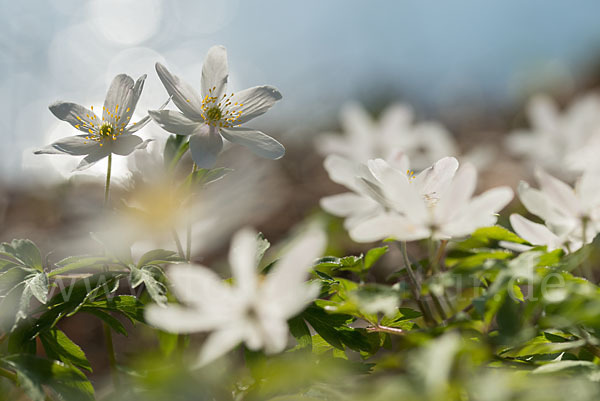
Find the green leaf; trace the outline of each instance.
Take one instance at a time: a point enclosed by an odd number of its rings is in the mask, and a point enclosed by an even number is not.
[[[44,272],[37,272],[25,276],[23,280],[15,285],[2,300],[0,307],[3,312],[2,324],[6,327],[11,326],[10,331],[14,330],[20,321],[27,318],[32,297],[35,297],[40,303],[44,304],[47,302],[48,286],[48,278]],[[16,278],[18,272],[11,278]],[[4,274],[8,274],[12,269]]]
[[[485,247],[490,247],[493,243],[497,243],[499,241],[506,241],[521,244],[527,244],[527,242],[512,232],[503,227],[497,225],[495,226],[480,228],[473,232],[469,238],[457,244],[457,247],[461,249],[469,249]]]
[[[137,321],[141,322],[145,322],[144,317],[144,306],[136,297],[127,295],[123,295],[119,296],[115,296],[111,298],[90,302],[85,305],[90,307],[102,309],[108,311],[119,312],[121,313],[133,322]]]
[[[85,312],[93,315],[101,319],[107,324],[116,332],[126,336],[128,335],[126,329],[122,323],[117,319],[108,313],[98,309],[90,307],[83,306],[80,310],[81,312]]]
[[[53,329],[41,333],[40,338],[42,344],[45,350],[46,354],[49,358],[72,364],[77,367],[87,370],[91,372],[92,370],[91,366],[84,353],[79,346],[67,337],[65,333],[57,329]]]
[[[199,169],[190,175],[192,180],[194,184],[199,185],[207,185],[214,182],[218,181],[229,173],[235,170],[232,169],[221,167],[222,168],[206,169]]]
[[[343,350],[344,348],[342,339],[344,338],[344,334],[340,334],[337,329],[342,327],[354,319],[350,316],[341,314],[329,314],[322,309],[314,305],[310,305],[300,316],[302,317],[312,326],[314,330],[330,344],[334,347]]]
[[[145,266],[152,265],[158,265],[166,263],[175,263],[182,262],[185,260],[178,256],[176,252],[168,250],[162,249],[156,249],[148,252],[141,256],[137,264],[137,268],[140,269]]]
[[[181,135],[170,135],[165,144],[163,155],[164,162],[166,167],[174,167],[173,164],[178,161],[181,157],[189,148],[189,142],[187,142],[187,136]]]
[[[290,332],[298,342],[298,348],[306,348],[312,351],[312,339],[309,328],[303,318],[299,316],[296,316],[288,321]]]
[[[172,354],[176,350],[179,339],[179,335],[177,334],[166,332],[157,329],[157,333],[159,342],[159,347],[163,355],[168,356]]]
[[[115,260],[102,256],[91,256],[85,255],[83,256],[74,256],[68,257],[56,263],[58,268],[49,272],[48,275],[50,277],[85,268],[88,269],[100,268],[109,265],[109,266],[115,264]]]
[[[382,246],[384,247],[379,247],[370,249],[366,254],[364,258],[364,269],[370,269],[384,254],[388,252],[389,248],[388,246]]]
[[[132,265],[130,267],[130,277],[132,288],[135,288],[142,283],[144,283],[150,297],[157,303],[161,305],[166,305],[167,301],[166,294],[167,290],[164,284],[163,284],[155,278],[151,270],[146,268],[139,269]]]
[[[8,243],[4,243],[0,245],[0,252],[10,254],[25,266],[41,272],[43,270],[41,253],[35,244],[31,241],[27,239],[13,239],[10,244]]]
[[[47,386],[60,396],[64,401],[94,401],[94,390],[91,384],[84,374],[76,368],[58,361],[43,358],[32,355],[23,354],[7,356],[2,359],[3,364],[16,372],[18,383],[33,401],[44,401],[45,397],[44,391],[42,386]]]

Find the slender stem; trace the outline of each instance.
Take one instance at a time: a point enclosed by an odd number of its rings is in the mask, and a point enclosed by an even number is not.
[[[113,382],[116,389],[119,385],[118,373],[116,369],[116,357],[113,342],[111,329],[109,325],[105,322],[103,322],[104,333],[109,360],[109,363],[111,374],[113,378]],[[105,189],[104,204],[105,208],[109,207],[108,206],[110,193],[110,185],[112,166],[112,153],[109,153],[108,158],[108,164],[107,168]],[[108,270],[107,266],[105,270]]]
[[[112,153],[109,153],[108,158],[108,164],[106,177],[105,192],[104,202],[105,208],[108,204],[109,199],[110,183],[111,178],[112,160]]]
[[[444,309],[438,296],[432,292],[430,293],[431,297],[436,308],[442,320],[446,320],[447,319],[447,315]]]
[[[185,258],[185,254],[178,234],[176,230],[174,229],[173,228],[171,232],[173,237],[173,238],[178,250],[178,252],[182,258]]]
[[[439,253],[439,249],[436,251],[435,242],[431,236],[428,240],[429,259],[429,263],[431,271],[434,276],[438,274],[440,270],[439,267],[439,261],[438,257]],[[447,315],[444,309],[440,299],[434,292],[430,292],[431,297],[434,305],[439,314],[442,321],[447,320]],[[442,296],[445,296],[445,288],[442,288]],[[439,248],[441,248],[442,247],[441,243]]]
[[[10,380],[15,383],[17,383],[17,377],[16,373],[15,373],[3,368],[0,368],[0,376],[4,377]]]
[[[397,335],[404,335],[405,333],[403,329],[379,325],[374,325],[376,326],[367,327],[366,331],[371,332],[380,332],[392,334]]]
[[[582,263],[581,268],[583,274],[586,278],[594,283],[596,282],[593,270],[588,262],[590,258],[585,258]],[[583,216],[582,221],[582,247],[586,246],[587,238],[587,230],[588,218]]]
[[[188,262],[191,261],[191,257],[192,235],[192,223],[191,219],[188,221],[186,235],[186,259]],[[197,166],[196,163],[193,163],[192,174],[191,180],[190,182],[193,186],[194,174],[197,170]]]
[[[424,318],[427,323],[436,323],[432,315],[428,305],[421,299],[421,287],[413,270],[408,256],[407,249],[406,241],[402,241],[401,246],[402,254],[414,297],[417,304],[422,313]]]
[[[177,153],[171,161],[168,167],[169,171],[173,171],[182,157],[189,148],[189,142],[184,143],[179,149]]]
[[[117,367],[116,356],[113,343],[111,329],[109,325],[105,323],[103,323],[104,332],[108,354],[109,360],[109,364],[112,377],[115,388],[118,388],[120,384],[118,376]]]

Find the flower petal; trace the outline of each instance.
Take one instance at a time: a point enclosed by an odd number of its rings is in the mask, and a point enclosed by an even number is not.
[[[475,191],[477,178],[477,172],[474,166],[469,163],[462,166],[456,173],[449,187],[445,193],[441,194],[441,198],[435,208],[435,213],[439,218],[447,220],[459,213],[468,202]]]
[[[242,341],[244,334],[242,331],[235,328],[230,328],[228,329],[220,330],[213,333],[207,338],[203,345],[196,363],[194,367],[202,367],[222,356],[232,349]]]
[[[90,110],[78,104],[67,102],[55,102],[49,106],[50,111],[58,118],[67,122],[77,129],[88,134],[90,129],[94,129],[99,125],[100,125],[98,117]]]
[[[444,157],[417,175],[414,180],[413,184],[417,185],[421,190],[421,194],[436,194],[441,195],[447,188],[451,182],[459,166],[457,159],[453,157]]]
[[[150,305],[147,307],[144,315],[148,323],[156,327],[171,333],[192,333],[200,331],[205,331],[214,329],[219,322],[207,317],[199,311],[173,304],[169,304],[166,308],[158,305]]]
[[[546,194],[551,202],[555,203],[557,207],[577,217],[582,213],[579,200],[575,194],[574,190],[570,186],[556,178],[548,174],[542,169],[538,168],[535,172],[536,179],[540,185],[540,189]]]
[[[231,287],[224,285],[222,279],[215,273],[211,270],[203,266],[195,265],[179,265],[172,267],[169,271],[168,276],[172,284],[172,289],[178,300],[194,307],[199,310],[210,310],[212,306],[217,305],[223,306],[233,294],[232,293]]]
[[[123,156],[127,156],[137,148],[143,141],[139,136],[133,135],[121,135],[116,137],[116,139],[110,143],[109,147],[111,152]],[[105,140],[105,145],[107,142]]]
[[[332,181],[356,192],[360,192],[360,186],[358,183],[357,177],[359,174],[357,164],[343,157],[334,154],[326,157],[323,164],[331,180]]]
[[[258,283],[257,278],[257,234],[253,229],[245,228],[237,232],[233,237],[228,257],[230,266],[236,287],[240,289],[245,296],[249,297],[253,296],[256,291]]]
[[[228,78],[228,69],[227,52],[224,46],[212,46],[209,50],[205,58],[202,69],[201,86],[202,99],[207,96],[220,98],[223,93],[225,92]]]
[[[511,214],[510,219],[511,226],[517,235],[534,245],[546,245],[548,252],[561,247],[559,237],[548,229],[546,226],[531,221],[518,214]]]
[[[282,95],[275,87],[266,85],[264,86],[259,86],[243,90],[234,94],[231,99],[232,106],[235,111],[235,103],[237,103],[239,108],[236,110],[241,111],[240,117],[235,120],[235,124],[242,124],[265,113],[267,111],[273,106],[276,101],[282,99]]]
[[[148,112],[150,117],[162,128],[167,131],[179,135],[191,135],[200,123],[191,120],[182,113],[178,111],[168,110],[149,110]]]
[[[189,140],[190,146],[190,150],[192,158],[199,168],[212,168],[216,162],[216,160],[223,147],[223,142],[221,136],[214,127],[210,127],[204,124],[201,124],[196,127]]]
[[[202,99],[193,88],[178,77],[170,73],[165,66],[159,63],[156,63],[155,67],[160,79],[168,93],[171,97],[173,102],[188,118],[199,122],[203,122],[201,105],[202,107]]]
[[[110,154],[110,150],[106,147],[102,147],[98,146],[91,151],[80,163],[73,171],[81,171],[87,169],[97,163],[97,162]]]
[[[365,211],[370,210],[377,205],[372,199],[352,193],[344,193],[325,197],[320,200],[321,207],[327,212],[340,217],[345,217]]]
[[[258,156],[273,160],[279,159],[285,155],[285,149],[282,144],[277,141],[273,138],[259,131],[243,128],[221,128],[220,131],[224,138],[231,142],[239,144],[246,147]]]
[[[413,224],[410,220],[400,215],[388,213],[381,214],[357,224],[349,233],[350,237],[355,241],[364,243],[382,240],[389,237],[393,237],[399,240],[408,241],[429,238],[430,232],[427,227]]]
[[[142,75],[135,83],[131,77],[125,74],[119,74],[113,80],[107,92],[103,109],[103,120],[112,123],[115,127],[119,125],[127,125],[128,121],[128,117],[130,118],[136,106],[145,82],[146,75]]]
[[[62,138],[40,150],[35,151],[34,154],[66,154],[79,156],[80,155],[87,155],[100,145],[97,142],[87,139],[85,135],[78,135],[69,137]]]

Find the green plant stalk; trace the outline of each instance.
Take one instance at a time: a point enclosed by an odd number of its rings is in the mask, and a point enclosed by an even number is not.
[[[428,305],[422,300],[421,295],[421,287],[413,270],[410,261],[408,257],[407,248],[406,242],[404,240],[401,244],[401,249],[404,261],[408,274],[409,280],[415,301],[420,309],[427,324],[435,323],[435,320]]]
[[[439,262],[438,264],[439,248],[436,253],[435,244],[433,238],[429,238],[428,240],[429,260],[429,265],[433,277],[439,273]],[[434,292],[430,292],[431,297],[434,305],[440,317],[443,321],[447,319],[447,315],[441,302],[439,297]],[[443,295],[445,298],[445,289],[443,289],[442,297]]]
[[[17,383],[17,377],[16,373],[10,371],[6,369],[0,367],[0,376],[3,377],[4,377],[10,380],[14,383]]]
[[[110,183],[111,178],[112,160],[112,153],[109,153],[108,158],[108,164],[106,178],[105,191],[104,202],[104,206],[107,207],[109,199]]]
[[[179,255],[183,258],[185,258],[185,254],[181,241],[177,232],[175,229],[172,229],[171,232],[175,243],[178,250]]]
[[[107,350],[109,359],[109,363],[111,374],[113,378],[113,382],[116,389],[119,385],[119,382],[117,369],[116,364],[116,357],[112,338],[112,334],[110,326],[105,322],[103,322],[103,326]],[[110,184],[112,165],[112,153],[110,153],[108,157],[108,162],[105,188],[104,207],[108,208],[109,199],[110,193]]]
[[[191,261],[192,231],[192,224],[191,220],[189,220],[187,225],[186,238],[186,259],[189,263]],[[190,182],[190,186],[192,186],[194,181],[194,174],[197,170],[197,166],[196,163],[193,163],[192,171],[191,175],[192,179]]]
[[[181,146],[177,153],[171,161],[169,165],[169,171],[173,171],[177,165],[180,160],[187,151],[189,148],[189,141],[187,142]]]
[[[581,267],[582,272],[584,276],[589,280],[595,284],[596,282],[594,275],[593,269],[591,267],[589,263],[589,257],[586,257],[583,261]],[[586,231],[587,231],[588,218],[584,217],[582,220],[582,247],[586,246],[587,239],[587,235]]]

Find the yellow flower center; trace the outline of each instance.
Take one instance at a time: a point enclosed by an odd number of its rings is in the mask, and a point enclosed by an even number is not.
[[[79,129],[82,124],[84,128],[88,128],[89,136],[86,136],[86,139],[98,142],[100,146],[103,146],[103,142],[105,139],[116,140],[118,136],[122,134],[131,116],[128,116],[124,122],[119,122],[122,116],[117,116],[119,105],[117,104],[113,113],[112,112],[103,107],[103,109],[113,121],[114,122],[107,122],[103,116],[102,119],[102,123],[93,124],[94,122],[87,123],[79,117],[76,118],[82,123],[74,126]],[[92,121],[96,120],[95,115],[85,114]],[[125,112],[129,114],[130,108],[127,108]],[[93,106],[91,106],[91,110],[93,111]]]
[[[221,127],[225,128],[237,125],[235,120],[239,119],[242,114],[241,108],[243,104],[231,101],[234,94],[232,93],[229,95],[223,94],[220,98],[212,94],[216,91],[216,87],[209,89],[209,94],[206,95],[202,101],[201,107],[202,111],[202,117],[207,124],[217,127]]]

